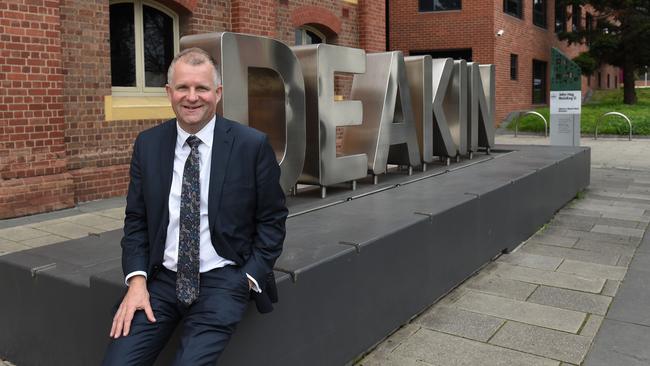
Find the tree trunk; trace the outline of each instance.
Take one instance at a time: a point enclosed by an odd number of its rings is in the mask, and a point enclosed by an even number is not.
[[[624,92],[624,98],[623,103],[629,105],[636,104],[637,100],[636,92],[635,88],[634,65],[631,59],[630,60],[631,56],[627,56],[625,61],[623,70]]]

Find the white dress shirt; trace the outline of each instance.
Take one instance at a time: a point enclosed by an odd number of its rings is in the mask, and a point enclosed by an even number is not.
[[[202,141],[198,147],[199,151],[200,171],[199,170],[200,193],[200,260],[199,271],[202,273],[229,265],[234,265],[235,263],[218,255],[211,241],[208,214],[208,205],[213,138],[216,118],[214,118],[194,135]],[[190,135],[177,124],[177,135],[174,156],[172,183],[168,200],[169,219],[163,261],[163,266],[172,271],[177,272],[179,235],[180,231],[180,211],[182,180],[185,163],[191,151],[190,146],[185,142]],[[257,292],[261,292],[255,279],[247,274],[248,279],[253,283],[253,289]],[[127,275],[126,282],[133,276],[138,275],[146,275],[145,271],[135,271]]]

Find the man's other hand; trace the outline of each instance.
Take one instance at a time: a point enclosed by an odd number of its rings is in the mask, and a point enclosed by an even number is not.
[[[130,330],[131,322],[136,311],[144,310],[148,320],[151,322],[156,322],[149,300],[149,294],[147,289],[146,280],[144,276],[137,275],[129,279],[129,288],[114,317],[110,333],[110,337],[117,339],[121,336],[127,336]]]

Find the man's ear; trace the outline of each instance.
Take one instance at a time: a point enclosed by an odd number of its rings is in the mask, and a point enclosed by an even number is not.
[[[171,92],[172,90],[170,85],[168,84],[165,85],[165,90],[168,97],[169,98],[171,99]]]

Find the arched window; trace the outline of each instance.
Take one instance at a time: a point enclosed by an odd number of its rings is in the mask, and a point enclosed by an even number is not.
[[[307,45],[312,44],[327,43],[326,36],[322,32],[315,28],[307,25],[303,25],[295,30],[295,45]]]
[[[167,69],[174,55],[178,52],[179,27],[178,17],[175,13],[163,6],[146,0],[137,0],[125,1],[118,0],[110,2],[110,35],[111,57],[111,78],[113,94],[124,95],[163,94],[166,77]]]

